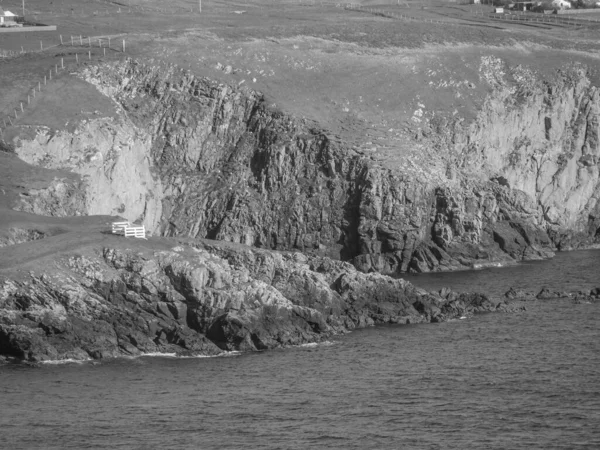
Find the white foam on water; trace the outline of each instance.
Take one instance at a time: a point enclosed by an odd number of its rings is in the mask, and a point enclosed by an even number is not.
[[[335,345],[335,343],[330,341],[323,341],[321,342],[316,342],[301,344],[291,347],[306,348],[313,348],[319,346],[326,346]]]
[[[72,364],[70,363],[78,364],[82,364],[93,360],[92,358],[88,358],[86,359],[82,359],[80,360],[76,359],[72,359],[52,360],[40,361],[40,363],[45,364],[55,365],[64,364]]]
[[[147,353],[143,353],[135,357],[177,357],[177,354],[173,352],[173,353],[153,352],[149,352]]]
[[[163,357],[181,359],[201,359],[206,358],[227,357],[240,355],[243,352],[237,351],[232,351],[228,352],[223,352],[216,355],[179,355],[176,353],[172,353],[152,352],[144,353],[137,356],[129,357],[129,358],[152,357]]]
[[[226,351],[212,357],[225,357],[238,356],[242,354],[242,352],[240,351]]]

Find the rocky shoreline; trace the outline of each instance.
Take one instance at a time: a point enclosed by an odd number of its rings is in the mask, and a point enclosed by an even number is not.
[[[32,272],[18,279],[3,276],[0,282],[0,356],[17,360],[35,362],[66,359],[79,360],[132,356],[157,352],[181,355],[218,355],[225,351],[254,351],[322,341],[357,328],[379,324],[402,324],[446,321],[489,311],[509,311],[521,308],[506,300],[494,301],[481,294],[460,294],[446,289],[436,293],[426,292],[405,281],[376,273],[361,273],[348,263],[297,253],[271,251],[215,241],[180,242],[172,248],[158,250],[155,242],[129,244],[127,250],[108,239],[111,244],[56,258],[52,270],[38,275]]]
[[[215,356],[230,352],[256,351],[320,342],[359,328],[382,324],[408,324],[441,322],[469,317],[477,313],[524,311],[528,302],[555,299],[567,299],[575,303],[600,302],[600,288],[575,292],[555,292],[543,288],[538,294],[512,288],[499,300],[477,293],[458,293],[446,288],[436,292],[425,291],[404,280],[376,273],[362,273],[349,264],[325,257],[309,256],[296,252],[278,252],[218,241],[153,238],[146,242],[135,242],[107,236],[103,243],[53,257],[51,266],[40,273],[26,269],[0,272],[0,362],[31,362],[101,359],[149,354],[172,354],[178,356]],[[42,245],[38,241],[20,245]]]
[[[53,174],[52,181],[27,188],[21,180],[14,181],[11,210],[59,220],[50,226],[19,219],[19,225],[0,230],[0,245],[23,256],[13,268],[0,266],[0,355],[25,361],[102,358],[158,352],[213,355],[226,351],[253,351],[321,341],[356,328],[378,324],[440,322],[482,312],[519,310],[533,295],[515,292],[498,301],[476,293],[427,292],[393,276],[403,272],[451,271],[514,264],[518,261],[551,258],[557,250],[600,246],[600,98],[584,67],[575,65],[545,78],[495,59],[491,73],[486,72],[490,57],[482,57],[478,75],[490,89],[474,121],[436,117],[421,122],[418,138],[387,156],[352,146],[306,119],[295,118],[268,104],[262,93],[243,87],[233,87],[157,61],[128,60],[84,67],[75,74],[114,104],[114,115],[85,119],[62,131],[28,125],[2,145],[1,152],[14,152],[22,164]],[[126,242],[98,231],[77,233],[58,224],[62,218],[103,215],[140,222],[156,237],[144,242]],[[585,301],[597,301],[597,291],[564,296]],[[543,293],[557,298],[566,293]]]

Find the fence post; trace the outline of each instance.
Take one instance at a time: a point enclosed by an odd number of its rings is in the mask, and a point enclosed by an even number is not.
[[[88,46],[91,47],[91,37],[88,37]]]
[[[58,71],[58,65],[55,65],[55,72],[57,75]]]
[[[60,39],[61,45],[63,44],[63,40],[62,35],[60,35]]]
[[[23,104],[21,101],[20,105],[21,111],[24,112]]]
[[[82,37],[80,34],[80,46],[84,45],[82,43]]]
[[[122,43],[122,50],[124,54],[126,47],[125,40],[123,40]]]
[[[89,51],[88,54],[88,59],[91,60],[91,51]]]
[[[44,85],[48,84],[47,83],[47,78],[45,74],[44,79]]]
[[[40,45],[42,51],[43,49],[43,41],[40,41]]]
[[[111,40],[110,36],[108,39],[108,46],[110,49],[111,44],[110,46]]]
[[[78,64],[78,55],[76,52],[76,61]]]
[[[41,82],[38,82],[38,89],[40,93],[41,91]]]
[[[61,57],[61,68],[64,69],[64,58]]]

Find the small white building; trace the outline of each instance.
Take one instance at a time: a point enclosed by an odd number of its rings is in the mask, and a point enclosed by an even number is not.
[[[573,6],[572,5],[569,1],[565,0],[553,0],[552,5],[553,6],[559,9],[569,9]]]
[[[19,16],[9,11],[7,11],[3,10],[0,6],[0,26],[7,26],[16,25],[17,17]]]

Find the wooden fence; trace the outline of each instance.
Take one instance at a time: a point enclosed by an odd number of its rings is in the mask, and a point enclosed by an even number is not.
[[[142,239],[146,239],[146,233],[145,226],[133,226],[127,221],[122,222],[113,222],[111,225],[112,234],[116,234],[123,235],[126,237],[133,237]]]
[[[110,225],[112,225],[111,230],[113,234],[124,234],[125,230],[130,224],[127,220],[122,222],[114,222]]]
[[[146,234],[145,227],[143,226],[138,226],[134,227],[132,226],[128,226],[127,228],[126,226],[124,233],[125,237],[133,237],[137,238],[146,239]]]
[[[115,53],[125,52],[125,40],[119,40],[114,46],[116,38],[121,35],[109,36],[89,36],[85,37],[81,36],[70,36],[70,39],[64,39],[60,36],[60,44],[48,45],[41,41],[40,48],[34,52],[39,53],[51,49],[74,47],[79,47],[80,51],[75,51],[73,55],[68,58],[64,56],[53,67],[49,67],[44,77],[39,79],[37,83],[34,82],[31,88],[22,94],[19,102],[4,110],[4,114],[0,113],[0,136],[7,127],[14,126],[14,122],[25,113],[28,107],[36,97],[41,96],[45,86],[61,73],[68,69],[69,64],[77,66],[93,59],[105,57],[108,51]],[[24,53],[31,53],[23,51],[21,52],[12,52],[4,56],[4,58],[15,58]],[[92,53],[92,47],[102,48],[102,53],[99,55]]]

